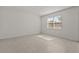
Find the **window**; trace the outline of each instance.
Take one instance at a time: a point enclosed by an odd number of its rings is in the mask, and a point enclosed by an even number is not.
[[[49,16],[47,22],[47,28],[50,29],[61,29],[62,27],[62,21],[61,16]]]

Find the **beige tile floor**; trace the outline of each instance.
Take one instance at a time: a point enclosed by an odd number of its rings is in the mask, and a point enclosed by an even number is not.
[[[63,39],[55,37],[50,36],[45,34],[40,34],[42,35],[35,35],[25,36],[13,38],[5,39],[0,39],[0,52],[3,53],[65,53],[63,52],[68,53],[74,53],[75,51],[75,53],[78,52],[79,52],[79,42],[72,41],[67,39]]]

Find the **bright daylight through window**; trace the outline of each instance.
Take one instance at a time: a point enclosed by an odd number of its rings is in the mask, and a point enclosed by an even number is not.
[[[61,29],[62,27],[62,21],[61,16],[49,16],[47,22],[47,28],[50,29]]]

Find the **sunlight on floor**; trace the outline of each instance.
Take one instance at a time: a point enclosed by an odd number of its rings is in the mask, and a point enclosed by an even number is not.
[[[55,37],[53,37],[53,38],[49,36],[42,35],[38,35],[36,36],[45,40],[53,40],[57,38]]]

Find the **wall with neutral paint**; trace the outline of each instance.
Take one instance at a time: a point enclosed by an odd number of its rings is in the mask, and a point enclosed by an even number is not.
[[[60,11],[47,15],[41,17],[42,25],[42,33],[44,33],[56,36],[65,38],[77,41],[79,41],[79,28],[78,30],[79,26],[79,7],[73,7]],[[61,30],[59,30],[47,29],[47,20],[48,16],[57,16],[58,15],[62,16],[62,21],[63,19],[62,24],[63,26]]]
[[[2,9],[2,7],[0,7],[0,39],[4,39],[4,38],[10,38],[10,37],[23,36],[23,35],[31,35],[31,34],[37,34],[37,33],[40,33],[40,17],[37,15],[30,12],[24,11],[18,9],[20,9],[12,8],[12,7],[10,8],[10,7],[6,7],[6,8],[5,7]],[[12,9],[11,8],[12,8]]]

